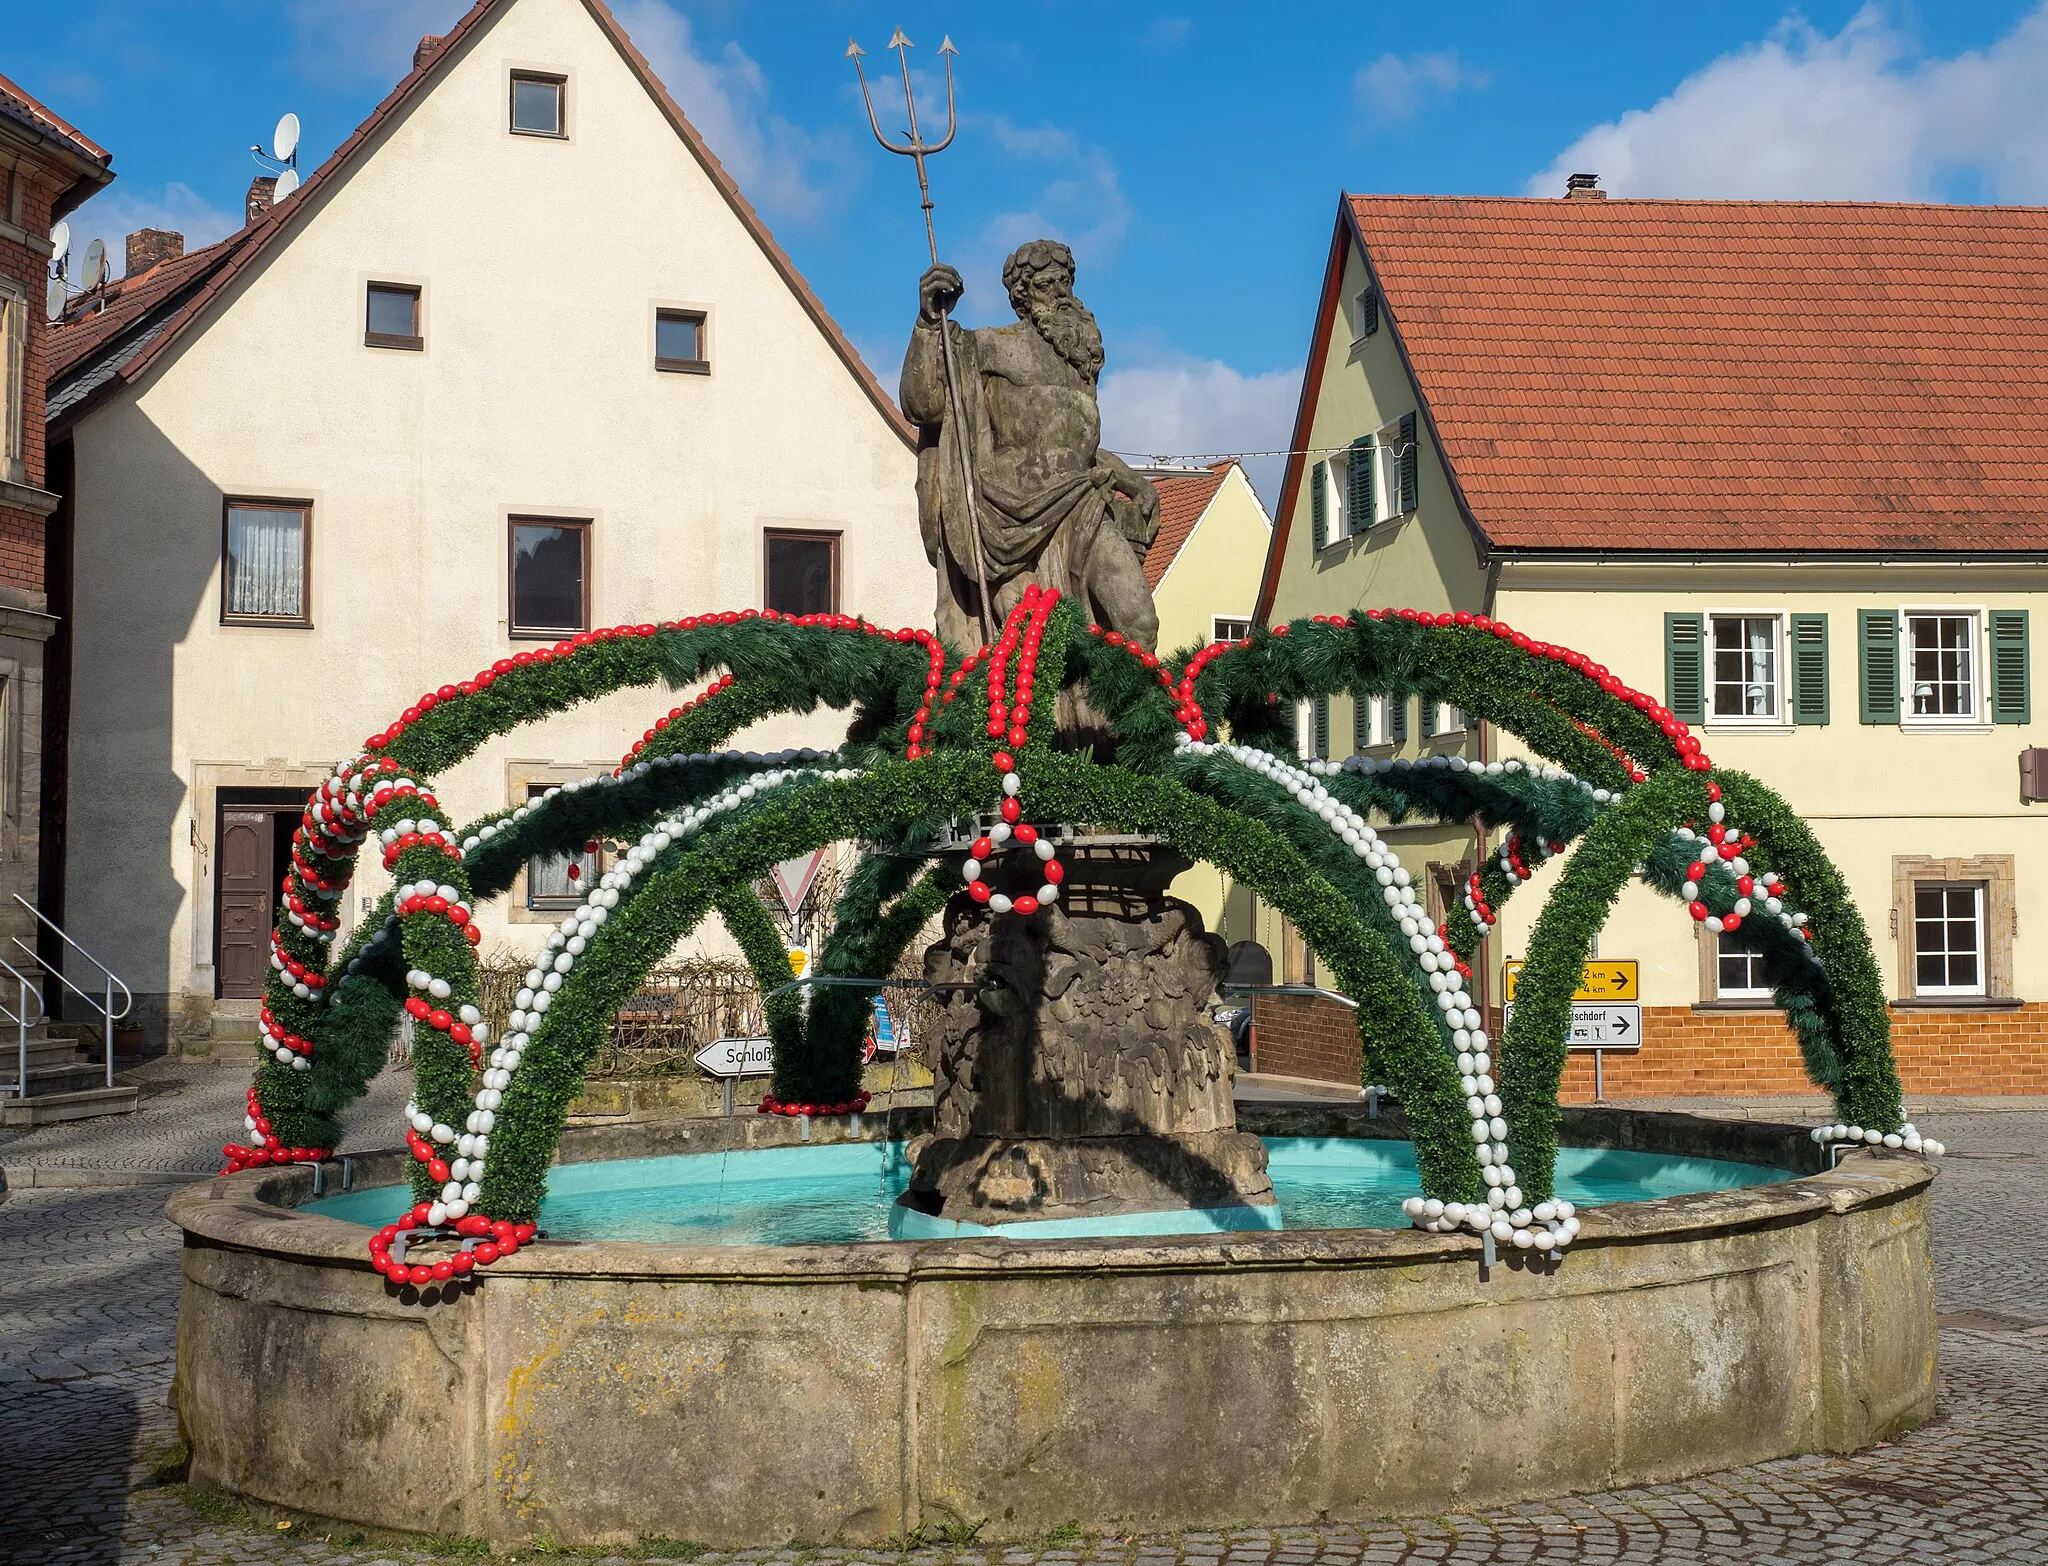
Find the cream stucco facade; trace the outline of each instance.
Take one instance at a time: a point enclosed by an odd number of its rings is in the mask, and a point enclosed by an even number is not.
[[[69,927],[187,1034],[204,1031],[216,1009],[216,842],[222,789],[302,790],[417,696],[530,645],[508,635],[508,517],[588,519],[590,625],[638,622],[763,603],[764,529],[838,533],[838,605],[887,624],[929,624],[932,597],[914,515],[914,455],[627,60],[579,0],[511,0],[450,44],[426,85],[352,159],[293,198],[306,208],[138,383],[94,408],[75,425],[76,600],[67,913]],[[527,783],[610,767],[677,695],[640,689],[505,738],[437,782],[457,821],[522,797]],[[282,498],[311,505],[310,627],[222,624],[222,506],[229,497]],[[373,281],[420,289],[420,351],[365,346],[365,289]],[[507,126],[508,78],[520,70],[563,79],[565,136],[514,135]],[[708,375],[656,370],[654,312],[665,306],[703,312]],[[486,948],[536,945],[543,930],[514,898],[482,915]],[[833,743],[831,713],[750,730],[747,746]],[[353,921],[386,886],[369,864],[346,900]]]

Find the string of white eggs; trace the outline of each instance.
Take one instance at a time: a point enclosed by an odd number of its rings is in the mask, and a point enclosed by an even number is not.
[[[1223,757],[1279,784],[1322,822],[1371,870],[1390,912],[1433,993],[1453,1046],[1487,1198],[1478,1203],[1444,1202],[1434,1197],[1409,1197],[1402,1210],[1420,1229],[1445,1233],[1464,1227],[1520,1249],[1542,1249],[1558,1255],[1580,1229],[1573,1203],[1551,1199],[1526,1206],[1507,1150],[1508,1127],[1492,1070],[1489,1036],[1452,953],[1415,897],[1410,874],[1359,813],[1329,791],[1319,780],[1344,768],[1316,759],[1301,767],[1255,747],[1204,742],[1182,734],[1176,744],[1182,754]]]
[[[658,821],[586,894],[583,905],[561,920],[516,994],[505,1037],[489,1056],[463,1131],[438,1122],[410,1101],[404,1113],[416,1131],[457,1154],[449,1163],[450,1177],[427,1215],[430,1225],[463,1218],[478,1198],[498,1108],[557,994],[599,930],[642,875],[671,844],[698,834],[716,817],[798,778],[845,781],[860,776],[857,768],[774,767],[736,779],[718,793]],[[805,752],[784,752],[774,756],[729,751],[718,755],[673,756],[637,763],[614,780],[608,774],[557,787],[463,840],[465,856],[495,835],[543,809],[561,793],[606,786],[645,775],[656,767],[711,760],[757,762],[799,757]]]

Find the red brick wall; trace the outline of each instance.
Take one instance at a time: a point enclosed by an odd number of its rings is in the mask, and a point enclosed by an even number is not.
[[[22,285],[28,299],[23,420],[23,453],[26,483],[41,489],[45,481],[45,390],[48,325],[44,305],[48,267],[47,258],[20,244],[0,236],[0,273]],[[0,583],[39,595],[44,591],[44,519],[39,515],[0,507]],[[20,224],[28,234],[47,234],[54,191],[31,180],[23,180]]]
[[[1607,1098],[1812,1094],[1793,1033],[1776,1011],[1696,1011],[1690,1007],[1645,1007],[1643,1015],[1644,1048],[1635,1055],[1609,1054],[1604,1069]],[[1892,1011],[1892,1046],[1901,1081],[1908,1094],[2048,1094],[2048,1003],[2031,1003],[2010,1011]],[[1354,1013],[1336,1003],[1308,996],[1254,997],[1254,1065],[1258,1071],[1352,1084],[1359,1079],[1359,1046]],[[1559,1092],[1564,1102],[1589,1102],[1593,1096],[1594,1064],[1590,1054],[1569,1055]]]

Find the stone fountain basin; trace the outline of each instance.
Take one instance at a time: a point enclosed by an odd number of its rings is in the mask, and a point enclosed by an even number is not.
[[[423,1302],[370,1270],[361,1226],[293,1210],[314,1193],[311,1170],[255,1171],[179,1190],[166,1208],[185,1233],[175,1404],[192,1452],[192,1482],[237,1492],[259,1510],[391,1530],[584,1545],[663,1536],[720,1545],[880,1541],[938,1521],[988,1519],[987,1538],[1038,1533],[1071,1521],[1105,1532],[1294,1523],[1542,1501],[1561,1492],[1660,1481],[1800,1452],[1853,1450],[1912,1427],[1933,1413],[1937,1381],[1927,1161],[1905,1152],[1851,1151],[1833,1171],[1802,1129],[1626,1110],[1564,1109],[1564,1142],[1760,1163],[1809,1172],[1788,1183],[1586,1209],[1580,1238],[1555,1271],[1516,1253],[1482,1272],[1480,1240],[1399,1229],[1031,1242],[998,1237],[775,1248],[538,1241],[445,1300]],[[565,1163],[794,1141],[791,1121],[751,1117],[569,1130]],[[1244,1108],[1240,1124],[1265,1136],[1405,1136],[1398,1111]],[[400,1180],[402,1152],[351,1159],[355,1185]]]

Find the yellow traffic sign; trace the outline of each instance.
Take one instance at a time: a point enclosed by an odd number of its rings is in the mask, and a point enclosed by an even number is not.
[[[793,977],[801,978],[805,975],[810,961],[810,953],[806,948],[787,948],[787,953]]]
[[[1635,1001],[1639,998],[1638,963],[1636,959],[1592,959],[1585,962],[1580,986],[1574,993],[1573,1000],[1583,1002]],[[1524,965],[1520,959],[1504,963],[1505,1000],[1514,1000],[1520,970]]]

